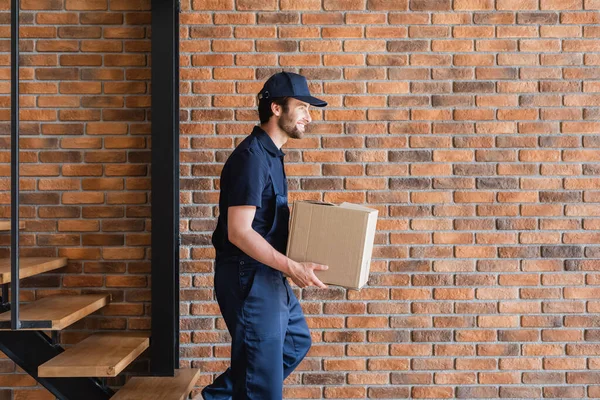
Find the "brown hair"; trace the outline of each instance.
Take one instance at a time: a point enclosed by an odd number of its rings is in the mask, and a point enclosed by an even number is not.
[[[271,104],[275,103],[282,106],[284,112],[288,112],[288,105],[289,97],[280,97],[278,98],[266,99],[259,101],[258,110],[260,122],[263,123],[267,123],[273,114],[271,108]]]

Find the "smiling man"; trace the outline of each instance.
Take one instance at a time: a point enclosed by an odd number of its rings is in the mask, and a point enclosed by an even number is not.
[[[287,182],[284,169],[284,154],[280,148],[291,138],[302,138],[311,119],[309,106],[325,107],[327,103],[310,95],[305,76],[282,71],[268,79],[258,96],[260,124],[235,149],[225,164],[221,175],[218,224],[212,238],[216,252],[214,286],[218,303],[232,340],[230,367],[201,392],[205,400],[227,400],[282,400],[283,381],[298,365],[306,355],[311,345],[310,333],[301,308],[285,276],[290,277],[299,287],[314,286],[326,288],[313,271],[327,269],[324,265],[296,262],[285,256],[288,237],[289,215]]]

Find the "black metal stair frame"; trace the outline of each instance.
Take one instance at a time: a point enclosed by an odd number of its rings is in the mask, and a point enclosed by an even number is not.
[[[0,331],[0,350],[60,400],[80,400],[84,398],[88,400],[107,400],[111,398],[114,392],[102,384],[100,380],[95,378],[38,378],[37,371],[39,366],[63,352],[63,348],[52,343],[52,339],[40,331],[23,331]]]
[[[66,379],[46,378],[38,378],[37,373],[37,367],[65,350],[60,346],[53,344],[51,339],[40,331],[20,331],[21,328],[45,328],[45,322],[22,326],[19,316],[19,292],[20,286],[19,271],[19,22],[20,0],[11,0],[11,278],[11,302],[8,304],[8,284],[2,285],[2,311],[11,310],[11,321],[1,328],[13,330],[0,332],[0,349],[26,372],[34,378],[60,400],[73,400],[79,398],[83,395],[90,400],[108,400],[115,393],[108,388],[103,386],[98,379],[87,378],[83,379],[70,378]]]
[[[179,18],[180,6],[178,0],[152,0],[152,124],[152,227],[152,281],[161,283],[152,288],[151,374],[161,376],[172,376],[179,365],[179,99]],[[95,378],[39,378],[37,372],[38,367],[65,350],[54,342],[58,335],[54,331],[51,339],[40,330],[48,328],[48,321],[21,321],[19,314],[19,136],[19,20],[20,0],[11,0],[11,261],[10,304],[8,300],[8,284],[3,284],[0,311],[11,311],[11,319],[1,324],[0,328],[9,330],[0,332],[0,350],[60,400],[107,400],[115,393],[100,380]]]

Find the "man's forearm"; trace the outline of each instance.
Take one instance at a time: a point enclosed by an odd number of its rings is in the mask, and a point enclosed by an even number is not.
[[[278,251],[257,232],[253,229],[248,229],[232,237],[230,235],[229,239],[232,243],[245,253],[254,259],[260,262],[284,273],[285,274],[289,274],[289,263],[290,259]]]

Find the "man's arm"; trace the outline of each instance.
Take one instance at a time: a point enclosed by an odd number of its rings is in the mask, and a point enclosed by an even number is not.
[[[312,263],[299,263],[292,260],[276,250],[257,232],[252,227],[252,222],[254,218],[256,210],[256,206],[230,206],[228,209],[228,240],[249,256],[258,261],[282,272],[287,275],[300,287],[311,286],[311,285],[323,288],[327,287],[314,275],[314,270],[325,270],[328,266]]]

